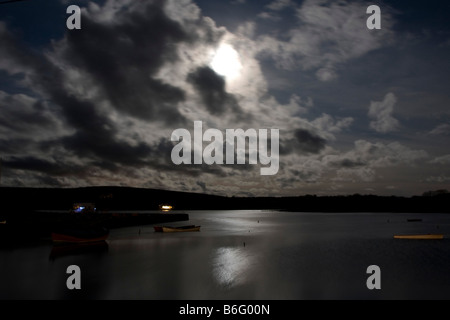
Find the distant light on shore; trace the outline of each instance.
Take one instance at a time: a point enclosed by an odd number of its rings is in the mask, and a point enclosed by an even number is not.
[[[168,211],[172,210],[173,207],[170,205],[160,205],[160,209],[163,211]]]

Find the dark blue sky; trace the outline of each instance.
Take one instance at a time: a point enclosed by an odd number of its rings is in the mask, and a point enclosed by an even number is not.
[[[58,39],[62,37],[66,31],[65,24],[68,15],[64,11],[68,7],[59,1],[37,0],[26,0],[4,4],[0,4],[0,20],[6,22],[11,29],[16,31],[22,36],[22,40],[31,46],[39,48],[43,46],[48,45],[51,39]]]

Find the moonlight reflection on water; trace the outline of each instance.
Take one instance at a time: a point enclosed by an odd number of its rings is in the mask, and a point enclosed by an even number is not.
[[[252,259],[247,251],[243,248],[220,247],[216,251],[212,263],[214,278],[219,284],[225,287],[233,287],[244,283],[248,279],[249,269],[252,263]]]

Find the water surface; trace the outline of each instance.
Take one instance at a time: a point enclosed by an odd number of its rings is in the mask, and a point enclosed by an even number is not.
[[[437,214],[357,213],[304,213],[265,211],[189,211],[190,221],[174,223],[169,225],[197,224],[202,226],[201,231],[194,233],[155,233],[151,225],[114,229],[106,243],[82,249],[54,247],[49,241],[13,246],[0,246],[0,299],[62,299],[77,298],[100,299],[338,299],[450,299],[450,215]],[[371,265],[378,265],[381,269],[381,290],[368,290],[366,268]],[[81,268],[81,290],[68,290],[66,268],[74,264]],[[395,240],[393,234],[440,233],[448,237],[442,240]],[[421,222],[407,222],[413,218],[421,218]]]

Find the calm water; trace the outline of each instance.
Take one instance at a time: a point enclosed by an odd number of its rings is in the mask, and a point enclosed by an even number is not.
[[[201,232],[167,234],[154,232],[151,225],[112,230],[106,245],[89,247],[82,251],[68,251],[44,241],[30,245],[0,247],[0,299],[63,299],[74,298],[109,299],[450,299],[450,215],[439,214],[345,213],[304,213],[261,211],[191,211],[189,224],[202,225]],[[366,285],[368,265],[378,265],[381,269],[381,290],[368,290]],[[81,268],[81,290],[68,290],[66,268],[74,264]],[[393,234],[440,233],[449,238],[442,240],[394,240]],[[422,218],[423,222],[406,222],[411,218]],[[171,225],[183,225],[187,222],[171,223]]]

